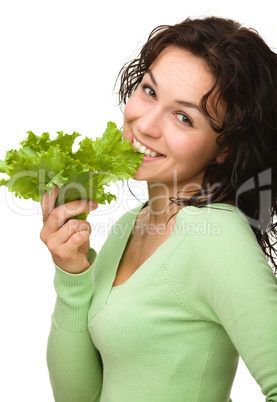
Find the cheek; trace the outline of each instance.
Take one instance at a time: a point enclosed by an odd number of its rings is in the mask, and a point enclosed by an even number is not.
[[[200,155],[203,151],[201,145],[195,138],[189,137],[189,135],[185,134],[182,138],[176,139],[175,137],[175,141],[171,144],[172,155],[173,153],[178,159],[182,159],[182,157],[191,158],[189,157],[194,158],[198,155]]]
[[[132,107],[131,106],[130,100],[129,99],[124,109],[124,122],[126,122],[130,121],[131,111]]]
[[[131,99],[129,99],[124,109],[123,118],[123,137],[126,141],[128,139],[129,133],[129,125],[132,120],[132,104],[130,100]]]
[[[133,120],[138,117],[138,103],[136,100],[136,93],[134,93],[129,99],[126,104],[124,111],[124,121],[129,122]]]
[[[215,155],[215,147],[211,141],[204,141],[200,139],[196,139],[197,135],[193,136],[186,135],[186,137],[175,141],[171,148],[174,155],[176,159],[189,161],[193,164],[205,165],[209,163],[210,161],[214,159]]]
[[[128,100],[124,109],[123,120],[123,136],[126,140],[129,137],[130,129],[131,128],[133,123],[139,119],[144,113],[142,102],[141,103],[139,97],[135,91],[134,93]]]

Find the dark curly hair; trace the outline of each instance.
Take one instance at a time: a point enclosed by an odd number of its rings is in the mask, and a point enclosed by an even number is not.
[[[119,103],[124,105],[140,83],[145,73],[156,58],[167,46],[172,45],[187,50],[204,61],[215,78],[214,86],[201,98],[201,108],[214,131],[218,133],[217,144],[228,144],[230,149],[224,163],[207,167],[201,190],[189,197],[181,197],[180,193],[170,198],[170,202],[179,206],[191,205],[201,207],[210,203],[226,202],[232,199],[238,208],[246,215],[259,243],[272,266],[277,274],[277,252],[274,247],[276,243],[277,185],[277,56],[254,29],[249,29],[232,20],[215,17],[201,19],[187,19],[175,25],[162,25],[155,28],[150,34],[146,43],[142,48],[137,58],[125,64],[116,79],[120,79]],[[220,126],[208,111],[207,103],[212,95],[216,95],[217,102],[214,106],[215,113],[221,100],[226,106],[224,118]],[[211,183],[217,184],[211,187]]]

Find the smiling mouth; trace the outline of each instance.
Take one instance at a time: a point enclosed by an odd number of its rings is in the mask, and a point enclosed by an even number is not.
[[[133,138],[133,147],[139,151],[140,152],[145,154],[145,156],[149,157],[153,157],[153,158],[161,156],[165,156],[162,154],[150,149],[143,145],[134,137]]]

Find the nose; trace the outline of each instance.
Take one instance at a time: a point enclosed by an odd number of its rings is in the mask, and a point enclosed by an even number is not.
[[[161,136],[162,132],[162,115],[161,111],[158,106],[156,106],[147,111],[148,112],[143,113],[137,121],[137,130],[142,134],[146,136],[150,136],[157,137]]]

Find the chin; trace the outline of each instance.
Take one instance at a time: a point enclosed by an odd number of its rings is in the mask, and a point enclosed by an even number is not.
[[[144,175],[140,174],[141,173],[137,171],[134,175],[133,178],[135,180],[140,181],[147,180],[142,176]]]

